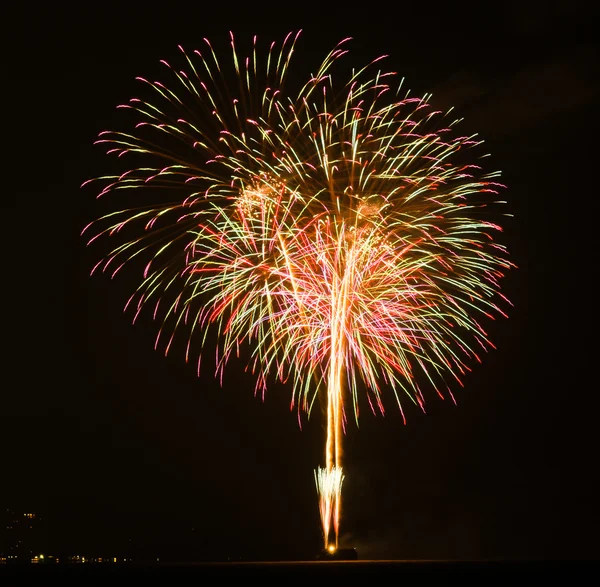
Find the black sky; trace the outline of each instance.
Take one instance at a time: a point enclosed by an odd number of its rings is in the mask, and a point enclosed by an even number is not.
[[[130,539],[160,553],[176,544],[201,546],[215,558],[235,551],[263,558],[311,555],[321,543],[312,469],[320,463],[323,433],[317,416],[299,430],[295,413],[289,413],[289,388],[274,384],[264,404],[253,396],[253,381],[234,363],[221,390],[206,369],[200,380],[178,355],[166,358],[153,350],[154,328],[149,319],[133,327],[121,310],[131,290],[132,281],[87,277],[95,260],[78,234],[97,214],[92,192],[78,189],[83,180],[103,173],[107,158],[91,144],[99,131],[120,126],[115,106],[137,93],[136,75],[159,75],[158,59],[176,56],[178,43],[192,49],[205,37],[225,42],[228,31],[280,41],[289,30],[304,29],[295,58],[308,67],[347,35],[354,38],[350,50],[358,62],[389,53],[389,66],[405,76],[416,93],[431,91],[440,107],[455,105],[467,131],[479,131],[492,155],[490,167],[502,169],[510,210],[516,217],[505,223],[505,241],[518,268],[505,279],[505,292],[515,305],[509,318],[489,325],[498,350],[488,354],[457,393],[458,407],[431,397],[427,416],[409,408],[406,427],[390,401],[385,419],[365,413],[358,431],[351,427],[347,439],[344,541],[375,557],[542,558],[597,557],[599,515],[596,472],[598,462],[596,353],[597,275],[597,141],[598,69],[590,16],[582,3],[505,2],[485,9],[471,5],[349,12],[299,6],[286,17],[285,9],[179,8],[169,4],[158,10],[48,8],[28,14],[9,12],[3,24],[9,43],[5,66],[8,159],[4,169],[5,252],[4,313],[6,319],[0,438],[3,456],[1,506],[44,511],[53,543],[68,551],[130,548]]]

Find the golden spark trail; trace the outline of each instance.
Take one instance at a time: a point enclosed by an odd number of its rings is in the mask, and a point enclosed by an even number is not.
[[[324,543],[326,549],[332,545],[330,535],[333,530],[335,549],[339,547],[339,528],[342,508],[341,489],[343,478],[342,457],[343,451],[342,447],[344,422],[344,384],[347,338],[351,313],[352,290],[355,280],[357,244],[353,242],[347,251],[344,245],[347,238],[346,228],[343,223],[338,237],[335,258],[335,271],[331,282],[330,323],[330,351],[327,381],[327,410],[326,414],[327,426],[324,475],[326,479],[326,485],[324,489],[318,487]]]
[[[327,419],[326,458],[326,467],[328,475],[332,475],[335,469],[341,471],[342,467],[341,459],[342,455],[343,384],[342,380],[344,373],[345,321],[347,310],[346,294],[347,290],[347,279],[345,274],[339,283],[335,280],[332,285],[331,316],[330,334],[331,338],[327,393]],[[333,526],[335,533],[335,544],[337,549],[338,543],[339,524],[341,509],[341,492],[335,491],[331,497],[333,502],[329,510],[333,520]],[[325,547],[329,545],[329,538],[325,533],[326,526],[324,523]]]

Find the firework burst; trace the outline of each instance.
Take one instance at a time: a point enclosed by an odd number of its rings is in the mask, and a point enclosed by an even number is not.
[[[243,344],[251,347],[250,366],[263,396],[269,379],[291,383],[292,405],[309,414],[316,398],[323,397],[326,408],[325,466],[315,471],[325,545],[338,536],[341,505],[343,432],[349,413],[358,419],[361,404],[383,413],[382,390],[391,389],[404,418],[403,398],[425,408],[424,385],[451,396],[448,379],[460,381],[472,361],[491,345],[480,320],[501,314],[499,280],[511,264],[495,236],[501,227],[489,220],[497,213],[498,173],[482,171],[477,137],[461,135],[454,129],[458,121],[430,106],[428,96],[412,97],[394,73],[381,70],[381,57],[339,80],[334,75],[337,62],[346,59],[347,39],[338,44],[299,90],[287,92],[285,80],[298,35],[289,35],[280,46],[272,43],[262,58],[255,38],[248,57],[243,59],[231,36],[231,68],[237,81],[232,86],[209,41],[203,50],[188,54],[180,47],[186,69],[177,69],[162,61],[173,81],[168,85],[140,78],[156,99],[134,99],[120,107],[134,112],[137,121],[130,132],[102,131],[97,142],[124,161],[125,172],[95,179],[100,196],[131,193],[141,204],[108,214],[86,227],[91,242],[101,236],[136,235],[124,239],[94,267],[115,274],[125,265],[141,259],[140,284],[128,302],[136,317],[145,305],[162,321],[156,343],[168,352],[176,335],[187,337],[186,360],[198,360],[210,326],[217,329],[217,376]]]

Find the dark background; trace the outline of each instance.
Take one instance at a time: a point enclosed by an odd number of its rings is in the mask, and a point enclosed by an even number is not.
[[[388,67],[402,74],[416,94],[432,91],[434,104],[456,106],[466,132],[479,131],[492,155],[488,167],[502,169],[512,220],[505,221],[505,241],[518,268],[507,276],[504,291],[514,303],[509,318],[488,326],[498,350],[488,354],[456,392],[458,407],[430,395],[427,415],[409,407],[406,427],[389,396],[385,419],[365,413],[358,430],[351,424],[346,441],[346,475],[342,544],[356,546],[363,558],[597,558],[598,538],[596,325],[597,305],[597,131],[598,74],[591,15],[580,2],[509,2],[488,5],[459,3],[395,9],[365,4],[352,11],[340,5],[215,6],[190,9],[178,5],[82,8],[4,9],[4,82],[3,217],[5,228],[3,296],[4,339],[0,442],[2,453],[0,506],[43,514],[48,548],[56,552],[123,556],[289,558],[312,557],[322,543],[312,469],[322,461],[323,431],[317,414],[300,431],[286,386],[272,385],[264,404],[253,396],[254,382],[243,373],[243,365],[232,363],[221,390],[206,368],[200,380],[182,358],[153,351],[154,326],[149,319],[133,326],[122,308],[133,288],[132,279],[88,278],[96,258],[78,234],[98,214],[93,191],[78,188],[84,180],[104,173],[107,159],[92,143],[100,130],[119,127],[120,115],[114,108],[138,92],[137,75],[159,76],[158,59],[176,57],[178,42],[192,51],[205,37],[225,43],[230,29],[240,38],[257,33],[262,41],[281,40],[289,30],[303,29],[293,64],[310,68],[343,37],[352,36],[351,53],[358,64],[386,53]]]

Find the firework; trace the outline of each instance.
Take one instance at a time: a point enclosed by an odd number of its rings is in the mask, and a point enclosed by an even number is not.
[[[479,139],[458,134],[451,113],[433,110],[427,96],[412,97],[395,74],[381,69],[382,57],[338,80],[335,76],[337,62],[346,59],[348,38],[337,45],[299,89],[287,91],[286,79],[298,34],[290,34],[279,47],[274,43],[262,54],[255,39],[245,59],[231,36],[231,68],[236,84],[227,83],[227,71],[206,39],[203,51],[181,52],[185,70],[162,62],[173,80],[168,84],[140,79],[154,99],[133,99],[121,106],[136,115],[131,132],[102,131],[97,142],[124,161],[124,172],[96,179],[100,196],[122,194],[139,201],[100,218],[85,229],[97,237],[123,235],[116,247],[93,268],[115,274],[127,264],[140,273],[140,283],[127,304],[136,317],[146,305],[161,322],[156,342],[168,352],[176,335],[186,337],[186,360],[200,360],[209,328],[217,330],[216,375],[220,378],[227,363],[245,345],[251,349],[250,366],[257,379],[256,391],[264,396],[269,379],[291,383],[293,408],[310,413],[317,397],[324,398],[326,427],[325,466],[315,471],[325,546],[339,533],[342,480],[342,438],[349,413],[358,421],[360,406],[384,413],[382,391],[391,390],[404,418],[403,398],[425,408],[424,385],[451,397],[450,380],[460,381],[472,361],[491,345],[479,319],[500,314],[500,279],[511,264],[495,236],[501,227],[491,221],[496,211],[499,172],[485,173],[480,166]]]
[[[338,546],[338,535],[336,531],[335,535],[335,544],[329,544],[328,541],[332,529],[339,528],[339,521],[341,506],[341,491],[344,478],[342,467],[332,466],[328,468],[319,467],[315,472],[315,479],[317,490],[319,497],[319,509],[326,549],[336,549]]]

